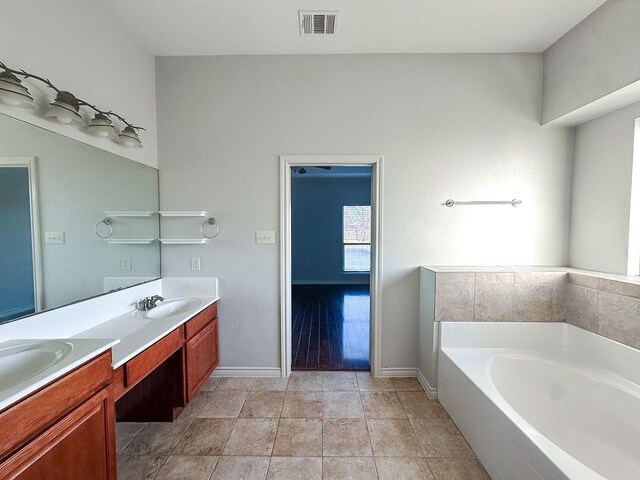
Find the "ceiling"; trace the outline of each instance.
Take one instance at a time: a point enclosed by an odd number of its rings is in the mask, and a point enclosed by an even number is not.
[[[374,53],[491,52],[541,52],[602,4],[604,0],[313,0],[93,0],[113,14],[120,23],[150,52],[158,56],[189,55]],[[298,10],[339,10],[338,31],[335,37],[301,37],[299,33]]]

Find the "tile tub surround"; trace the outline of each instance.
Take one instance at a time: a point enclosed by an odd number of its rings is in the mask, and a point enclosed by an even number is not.
[[[297,381],[296,376],[305,377],[304,372],[294,372],[291,379],[268,383],[259,378],[246,377],[239,381],[228,377],[209,382],[207,391],[202,390],[172,425],[117,423],[118,479],[163,479],[174,478],[197,479],[323,479],[372,479],[489,480],[487,474],[464,438],[438,402],[429,398],[406,379],[387,378],[380,386],[367,372],[319,372],[319,382]],[[267,395],[268,408],[257,408],[255,401],[261,395]],[[309,408],[286,408],[305,400],[309,400]],[[217,406],[221,398],[226,398],[228,408],[221,410]],[[347,400],[342,410],[335,399],[342,396]],[[359,408],[354,407],[353,398],[358,398]],[[382,408],[382,402],[391,405],[389,410]],[[252,412],[250,417],[243,416],[243,412]]]

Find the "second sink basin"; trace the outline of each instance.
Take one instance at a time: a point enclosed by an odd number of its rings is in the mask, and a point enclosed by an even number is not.
[[[9,341],[6,346],[0,346],[0,391],[10,388],[44,371],[64,358],[72,351],[73,347],[70,343],[52,340],[44,340],[40,341]]]
[[[156,319],[164,318],[188,312],[198,307],[202,302],[197,298],[192,298],[186,297],[184,298],[177,298],[167,299],[163,301],[154,308],[146,313],[147,318]]]

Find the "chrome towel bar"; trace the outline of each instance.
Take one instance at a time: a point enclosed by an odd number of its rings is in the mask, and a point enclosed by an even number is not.
[[[448,207],[452,207],[455,205],[507,205],[509,204],[515,207],[516,206],[522,204],[522,200],[518,199],[506,200],[495,200],[473,201],[456,201],[449,199],[442,205],[446,205]]]

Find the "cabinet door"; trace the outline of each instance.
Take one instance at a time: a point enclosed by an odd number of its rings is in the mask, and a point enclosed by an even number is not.
[[[109,386],[84,403],[17,452],[0,466],[0,478],[16,478],[22,480],[82,480],[116,480],[115,463],[115,445],[113,405],[113,398]]]
[[[188,401],[191,401],[218,363],[218,320],[216,318],[185,344],[186,354],[187,386]]]

